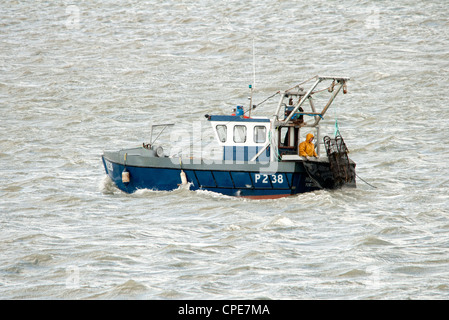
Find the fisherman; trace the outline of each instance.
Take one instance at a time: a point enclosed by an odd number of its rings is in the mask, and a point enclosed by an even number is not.
[[[316,153],[314,144],[312,142],[314,138],[314,136],[312,133],[308,133],[306,137],[306,140],[299,144],[299,155],[307,158],[310,157],[317,157],[317,153]]]

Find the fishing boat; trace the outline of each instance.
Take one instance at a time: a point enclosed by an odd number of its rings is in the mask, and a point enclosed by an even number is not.
[[[348,150],[337,126],[334,137],[327,135],[321,138],[320,125],[326,113],[340,91],[346,94],[348,78],[340,77],[315,76],[307,81],[312,83],[308,90],[304,90],[303,85],[306,81],[284,91],[278,91],[270,97],[280,96],[273,116],[254,116],[255,109],[268,100],[268,98],[257,105],[252,105],[253,87],[249,86],[251,92],[250,103],[245,112],[244,106],[237,106],[232,114],[224,115],[205,115],[206,121],[210,123],[213,135],[222,155],[217,159],[166,154],[164,146],[155,143],[163,130],[176,128],[176,124],[156,124],[151,126],[149,142],[133,148],[103,152],[102,159],[106,173],[119,189],[127,193],[132,193],[140,189],[171,191],[183,187],[193,190],[206,190],[226,195],[258,199],[273,199],[321,189],[336,189],[345,186],[356,187],[355,163],[348,157]],[[300,144],[306,135],[312,132],[315,139],[314,147],[316,156],[304,156],[299,154]],[[314,96],[318,91],[328,93],[321,108],[316,105]],[[152,138],[155,131],[159,131],[159,136]]]

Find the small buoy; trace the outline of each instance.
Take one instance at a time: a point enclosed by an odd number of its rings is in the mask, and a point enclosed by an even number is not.
[[[130,181],[130,174],[128,170],[127,172],[126,168],[122,173],[122,182],[125,183],[129,183]]]
[[[181,178],[181,181],[183,185],[187,184],[187,178],[185,173],[182,169],[180,175]]]
[[[347,87],[346,82],[343,87],[343,93],[346,94],[347,92]]]

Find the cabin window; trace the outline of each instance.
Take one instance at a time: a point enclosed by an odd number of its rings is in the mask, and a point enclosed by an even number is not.
[[[254,142],[257,143],[264,143],[266,140],[266,127],[264,126],[255,126],[254,129]]]
[[[217,125],[216,128],[219,139],[222,143],[226,142],[227,138],[227,126],[225,125]]]
[[[241,125],[238,125],[234,126],[234,142],[237,143],[242,143],[246,142],[246,133],[247,129],[246,126]]]

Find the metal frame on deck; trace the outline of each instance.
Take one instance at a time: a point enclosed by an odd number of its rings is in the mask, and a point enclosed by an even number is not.
[[[317,129],[317,141],[320,141],[320,136],[319,123],[338,94],[341,90],[341,89],[346,87],[346,82],[351,79],[347,77],[321,76],[315,76],[315,81],[308,91],[304,92],[302,88],[298,85],[281,93],[281,95],[276,112],[274,115],[273,122],[272,135],[274,135],[279,128],[283,126],[293,126],[295,125],[291,119],[298,111],[307,99],[309,101],[310,107],[312,112],[300,112],[299,115],[304,115],[313,116],[315,120],[312,124],[301,124],[302,127],[311,127]],[[327,80],[332,82],[328,88],[327,88],[332,94],[328,101],[321,111],[317,111],[312,96],[315,90],[320,83]],[[285,106],[284,100],[293,96],[301,97],[296,104],[293,105],[293,109],[285,119],[280,120],[280,114],[283,106]],[[320,154],[320,143],[317,146],[317,153]],[[298,88],[297,92],[292,92],[294,88]]]
[[[346,77],[330,77],[326,76],[324,77],[317,77],[317,79],[310,89],[306,93],[298,92],[289,92],[291,89],[284,91],[281,96],[277,109],[274,120],[279,122],[279,124],[286,124],[290,121],[291,117],[295,114],[307,99],[309,99],[310,104],[312,111],[304,114],[311,115],[315,115],[315,123],[311,125],[305,125],[312,127],[317,126],[319,122],[324,116],[330,106],[337,95],[350,79]],[[314,89],[322,82],[326,80],[331,80],[336,82],[336,87],[337,88],[333,87],[333,93],[328,102],[321,112],[317,112],[313,103],[311,99],[310,99]],[[286,119],[279,121],[279,114],[281,110],[283,103],[284,99],[291,96],[302,96],[301,100],[294,106],[294,108]]]

